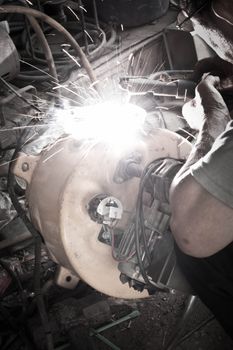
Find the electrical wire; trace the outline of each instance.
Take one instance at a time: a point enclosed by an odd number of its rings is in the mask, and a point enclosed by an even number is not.
[[[151,280],[148,278],[144,265],[143,258],[141,254],[140,242],[140,238],[142,238],[145,251],[145,255],[149,263],[150,260],[150,253],[148,250],[145,233],[144,227],[143,204],[143,194],[145,186],[154,170],[159,166],[163,164],[159,164],[166,158],[162,157],[157,159],[153,162],[149,164],[143,172],[141,178],[137,200],[136,205],[136,212],[135,229],[134,233],[136,252],[137,260],[141,274],[148,288],[163,290],[163,289]]]

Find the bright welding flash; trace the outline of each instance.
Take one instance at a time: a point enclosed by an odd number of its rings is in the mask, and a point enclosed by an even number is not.
[[[62,125],[64,132],[71,135],[75,138],[81,140],[88,140],[107,143],[109,146],[126,147],[136,140],[138,133],[142,128],[145,121],[146,111],[139,106],[127,103],[128,104],[121,104],[109,102],[99,104],[69,109],[59,113],[58,119],[58,123]]]

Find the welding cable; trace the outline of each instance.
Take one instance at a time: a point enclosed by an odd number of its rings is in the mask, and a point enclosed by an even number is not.
[[[74,48],[76,53],[80,59],[82,63],[82,64],[85,69],[94,88],[99,92],[99,88],[95,74],[87,58],[87,57],[79,45],[70,33],[59,23],[58,22],[47,15],[37,10],[25,7],[12,5],[2,5],[4,6],[0,6],[0,13],[5,14],[10,13],[14,13],[23,14],[27,16],[32,16],[48,24],[59,32],[63,34],[69,44]]]

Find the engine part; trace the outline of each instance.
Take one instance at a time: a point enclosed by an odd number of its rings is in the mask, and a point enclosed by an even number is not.
[[[18,74],[20,66],[19,61],[19,57],[15,46],[12,40],[7,32],[0,26],[0,77],[1,77],[5,79],[11,80]]]
[[[139,186],[139,178],[133,178],[118,185],[114,180],[114,175],[120,160],[128,157],[135,152],[141,154],[141,165],[143,169],[151,162],[161,157],[168,157],[185,159],[190,152],[190,144],[175,133],[158,129],[148,135],[141,134],[137,141],[126,148],[114,152],[104,143],[100,142],[94,145],[89,142],[82,143],[72,139],[61,140],[45,151],[37,157],[25,156],[21,155],[17,160],[14,169],[14,173],[28,182],[27,195],[31,219],[36,227],[42,234],[53,259],[55,261],[78,276],[87,283],[103,293],[117,297],[130,298],[140,298],[148,295],[147,291],[140,293],[129,288],[120,282],[119,277],[118,262],[112,256],[113,248],[99,239],[103,228],[102,221],[93,220],[94,215],[90,217],[90,203],[96,203],[91,208],[97,208],[106,197],[116,198],[112,202],[114,209],[114,203],[122,203],[123,211],[121,219],[117,221],[114,227],[121,234],[127,229],[135,213],[135,208]],[[23,165],[26,161],[28,165],[26,171]],[[106,195],[97,198],[101,193]],[[99,165],[104,163],[105,169]],[[96,202],[91,201],[97,196]]]

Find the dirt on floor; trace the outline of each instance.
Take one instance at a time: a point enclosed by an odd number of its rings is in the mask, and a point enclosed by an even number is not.
[[[157,293],[155,296],[126,305],[116,301],[116,304],[111,306],[112,317],[110,322],[104,324],[109,324],[128,315],[134,310],[138,310],[140,315],[132,319],[128,319],[111,328],[96,334],[87,327],[82,328],[78,327],[74,327],[70,333],[72,345],[69,349],[79,349],[108,350],[112,349],[119,350],[228,350],[233,349],[233,341],[226,334],[222,328],[207,308],[196,297],[189,312],[185,314],[186,307],[189,300],[187,296],[179,293],[171,294],[167,294]],[[97,338],[104,336],[104,339]],[[112,344],[105,344],[110,341]],[[98,330],[97,326],[94,330]]]

